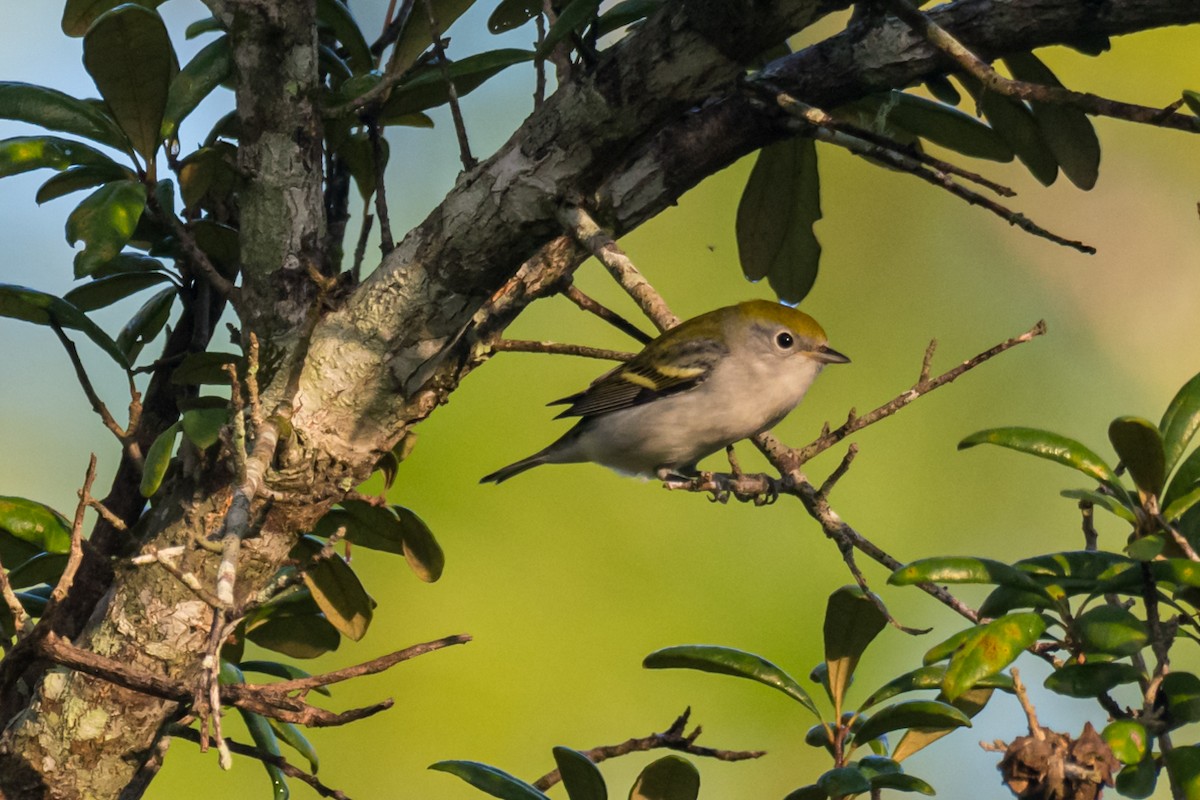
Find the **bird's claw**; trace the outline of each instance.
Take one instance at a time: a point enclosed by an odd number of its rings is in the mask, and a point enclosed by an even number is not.
[[[741,502],[751,502],[756,506],[770,505],[777,501],[780,493],[780,480],[765,474],[735,474],[703,472],[691,478],[675,475],[663,476],[664,487],[670,490],[683,490],[708,493],[710,502],[726,504],[731,497]]]

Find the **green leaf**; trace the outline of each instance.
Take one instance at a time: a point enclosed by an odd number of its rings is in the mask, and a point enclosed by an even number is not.
[[[787,795],[783,800],[828,800],[829,794],[815,784],[811,784],[794,790]]]
[[[1160,699],[1165,699],[1168,713],[1167,720],[1172,729],[1184,724],[1200,721],[1200,678],[1191,672],[1173,671],[1164,676],[1160,689]]]
[[[252,626],[247,626],[246,635],[249,640],[260,646],[294,658],[313,658],[337,649],[340,643],[340,634],[325,617],[318,615],[285,615],[268,617]]]
[[[916,690],[940,689],[945,673],[945,666],[932,665],[919,668],[894,678],[871,694],[858,708],[863,710],[900,694]],[[1010,692],[1013,685],[1011,676],[999,673],[977,682],[979,687],[1000,688]]]
[[[374,147],[366,133],[351,135],[337,147],[337,153],[348,167],[363,200],[367,200],[374,194],[376,187],[376,179],[382,166],[386,166],[389,155],[389,147],[386,139],[381,137],[379,141],[381,166],[376,163]]]
[[[1045,594],[1045,590],[1024,572],[1001,562],[988,559],[972,557],[935,557],[918,560],[896,570],[888,579],[888,584],[900,586],[928,583],[973,583],[996,584],[1035,594]]]
[[[229,410],[225,408],[198,408],[184,412],[180,421],[184,433],[191,442],[200,450],[206,450],[218,441],[220,431],[229,421]]]
[[[116,342],[118,348],[126,354],[130,362],[135,361],[145,345],[154,340],[165,325],[169,317],[172,305],[177,294],[177,288],[171,286],[152,296],[129,320],[118,335]]]
[[[1160,582],[1166,582],[1189,587],[1200,588],[1200,563],[1194,562],[1187,558],[1170,558],[1163,560],[1156,560],[1150,564],[1150,568],[1156,580]],[[1140,591],[1141,584],[1139,579],[1137,587]],[[1140,571],[1137,576],[1140,578]]]
[[[537,51],[538,57],[546,57],[557,45],[574,31],[581,30],[590,21],[596,17],[600,4],[600,0],[569,0],[547,32]]]
[[[1172,778],[1173,785],[1178,787],[1184,800],[1200,800],[1200,746],[1195,745],[1177,747],[1163,754],[1168,775]]]
[[[412,78],[399,85],[392,93],[380,111],[380,121],[388,125],[392,120],[447,103],[449,98],[448,90],[440,65],[430,64],[415,70]],[[500,49],[471,56],[449,64],[447,68],[459,98],[464,96],[507,67],[532,60],[535,55],[532,51],[517,49]]]
[[[85,137],[120,150],[127,149],[128,143],[113,119],[95,105],[50,88],[19,82],[0,82],[0,118],[30,123],[47,129]]]
[[[101,278],[79,286],[68,292],[63,299],[71,303],[83,311],[95,310],[109,305],[152,286],[171,281],[166,274],[155,272],[142,272],[138,273],[124,273]]]
[[[965,438],[957,445],[960,451],[984,443],[994,444],[1050,460],[1077,470],[1090,477],[1116,487],[1120,485],[1115,473],[1098,455],[1081,443],[1069,438],[1043,430],[1021,427],[1004,427],[980,431]]]
[[[75,255],[74,264],[76,278],[88,276],[116,256],[129,241],[145,208],[147,196],[145,186],[139,182],[131,180],[118,180],[103,185],[78,205],[69,216],[66,225],[66,239],[71,246],[82,240],[86,248]]]
[[[884,789],[890,789],[903,792],[914,792],[932,796],[937,793],[930,784],[915,776],[897,773],[893,773],[871,777],[871,786],[873,790]]]
[[[396,74],[401,74],[410,68],[422,53],[431,47],[432,40],[429,19],[423,4],[415,7],[395,45],[389,67]],[[456,20],[473,4],[475,0],[431,0],[434,15],[441,33],[445,34]]]
[[[780,299],[790,303],[800,302],[811,289],[817,276],[821,247],[813,231],[814,224],[821,218],[820,187],[815,141],[805,137],[793,137],[761,149],[738,205],[736,227],[739,260],[747,280],[758,281],[765,277]]]
[[[419,579],[425,582],[435,582],[441,577],[445,563],[444,553],[432,532],[419,516],[409,509],[395,504],[392,508],[398,518],[401,528],[403,554],[410,568]]]
[[[894,760],[885,756],[873,756],[864,757],[858,761],[856,765],[868,778],[872,779],[872,785],[874,785],[874,778],[882,776],[903,773],[902,767]]]
[[[1070,499],[1085,500],[1094,505],[1105,509],[1124,520],[1132,523],[1136,522],[1136,516],[1126,503],[1127,497],[1116,498],[1112,495],[1090,490],[1062,490],[1059,495]]]
[[[331,31],[335,37],[346,49],[349,63],[355,73],[360,74],[372,69],[374,61],[368,44],[348,5],[340,0],[317,0],[317,17],[319,25]],[[424,6],[414,6],[410,16],[425,16]],[[449,22],[439,17],[439,25],[448,26]]]
[[[308,761],[312,773],[316,774],[319,770],[319,757],[315,748],[296,724],[270,719],[269,723],[276,736]]]
[[[262,751],[277,757],[281,755],[277,738],[267,718],[255,713],[239,708],[238,710],[246,725],[257,748]],[[274,800],[289,800],[289,791],[284,774],[278,766],[263,761],[265,768],[272,785]]]
[[[71,539],[71,524],[65,517],[47,505],[26,498],[3,496],[0,500],[0,530],[23,542],[33,545],[41,551],[52,553],[65,553],[69,551]],[[10,563],[21,563],[19,560]]]
[[[1131,612],[1123,607],[1112,605],[1103,605],[1090,609],[1078,617],[1071,628],[1087,651],[1121,656],[1128,656],[1138,652],[1147,644],[1149,637],[1146,625]]]
[[[24,136],[0,140],[0,178],[42,168],[50,168],[61,171],[69,167],[82,165],[100,167],[119,173],[122,168],[101,152],[80,142],[51,136]]]
[[[646,656],[642,666],[649,669],[680,668],[691,669],[751,679],[777,689],[798,702],[819,717],[820,715],[807,692],[788,674],[775,665],[759,656],[732,648],[714,645],[681,645],[661,649]]]
[[[292,680],[309,678],[313,674],[291,664],[279,662],[259,660],[240,661],[237,666],[244,672],[256,672],[287,680]],[[332,696],[331,692],[327,686],[318,686],[310,690],[326,696]]]
[[[809,728],[805,735],[804,740],[807,745],[816,748],[823,748],[828,751],[831,756],[835,754],[833,732],[829,724],[824,722],[813,725]]]
[[[111,275],[133,272],[141,272],[156,271],[165,272],[165,268],[162,262],[155,258],[138,253],[130,252],[123,252],[95,272],[93,278],[107,277]]]
[[[214,17],[206,17],[189,24],[185,30],[184,37],[189,40],[196,38],[206,33],[224,32],[224,28],[220,22]]]
[[[1040,615],[1030,612],[1019,612],[1003,616],[977,628],[950,660],[943,684],[943,690],[951,701],[974,686],[981,680],[997,673],[1015,660],[1025,648],[1033,644],[1045,630],[1046,622]]]
[[[191,61],[178,72],[170,82],[159,132],[159,139],[165,140],[177,137],[179,124],[218,86],[230,78],[234,70],[227,36],[223,36],[207,44]]]
[[[835,715],[840,715],[844,696],[862,654],[877,635],[887,624],[887,618],[873,599],[857,586],[843,586],[832,594],[828,600],[824,623],[824,649],[829,678],[829,685],[835,708]]]
[[[1188,90],[1183,90],[1182,94],[1182,98],[1184,102],[1194,115],[1200,116],[1200,92]]]
[[[1160,496],[1165,483],[1167,473],[1165,463],[1164,444],[1158,428],[1149,421],[1138,417],[1126,416],[1114,419],[1109,428],[1109,438],[1118,456],[1124,464],[1135,484],[1146,495]]]
[[[904,735],[891,753],[892,758],[897,761],[901,761],[951,733],[962,726],[945,727],[947,726],[917,729],[909,729]],[[972,719],[984,709],[994,692],[992,688],[975,688],[965,693],[950,703],[954,707],[963,712],[967,717]],[[945,693],[939,693],[935,700],[946,702]]]
[[[430,765],[429,769],[445,772],[457,776],[475,788],[502,800],[547,800],[546,796],[532,786],[505,772],[489,765],[474,761],[456,760],[443,760]]]
[[[1154,758],[1149,757],[1140,763],[1125,766],[1116,777],[1116,789],[1122,796],[1138,800],[1143,800],[1150,797],[1154,792],[1158,776],[1159,766]]]
[[[957,106],[962,99],[960,94],[953,84],[947,77],[940,75],[933,75],[925,79],[924,84],[928,91],[939,101],[951,106]]]
[[[1170,500],[1163,512],[1164,518],[1170,521],[1177,520],[1197,504],[1200,500],[1200,486],[1193,481],[1191,490],[1183,493],[1179,497],[1172,498],[1170,489],[1167,495]],[[1197,467],[1200,467],[1200,456],[1194,459],[1189,457],[1176,477],[1184,475],[1185,468],[1189,468],[1194,460]],[[1193,456],[1200,454],[1200,450],[1193,452]],[[1173,481],[1171,489],[1175,488]]]
[[[1200,427],[1200,373],[1184,384],[1172,399],[1159,424],[1165,454],[1166,470],[1169,474],[1175,467]]]
[[[837,798],[855,794],[867,793],[871,790],[870,779],[855,767],[849,766],[828,770],[819,777],[816,785],[828,796]]]
[[[318,521],[313,533],[322,538],[327,538],[343,525],[346,529],[346,540],[357,546],[403,555],[403,530],[397,517],[389,508],[383,508],[358,500],[348,500],[341,503],[341,508],[334,508]]]
[[[973,117],[947,105],[899,91],[873,98],[874,112],[881,120],[898,126],[929,141],[964,155],[1003,162],[1011,161],[1014,155],[1011,149],[996,132]]]
[[[236,148],[228,142],[220,142],[212,146],[200,148],[187,156],[179,165],[180,191],[185,207],[189,210],[199,208],[203,202],[224,203],[234,192],[239,181],[236,164]]]
[[[699,792],[700,782],[699,772],[691,762],[679,756],[668,755],[653,762],[642,770],[630,791],[629,800],[696,800]]]
[[[1044,684],[1047,689],[1066,696],[1082,698],[1094,698],[1122,684],[1138,682],[1141,672],[1130,664],[1115,662],[1090,662],[1083,664],[1068,664],[1057,669],[1047,677]]]
[[[995,131],[1010,147],[1019,159],[1039,182],[1049,187],[1055,180],[1058,172],[1058,164],[1052,152],[1044,140],[1032,112],[1022,102],[984,88],[978,79],[968,74],[959,74],[959,79],[976,100],[979,109]]]
[[[950,657],[962,647],[968,639],[972,637],[978,630],[978,626],[957,632],[928,650],[923,657],[924,665],[930,665]]]
[[[608,800],[607,787],[600,772],[593,762],[581,753],[571,748],[556,746],[552,751],[565,789],[570,800]]]
[[[869,718],[854,735],[855,744],[862,744],[892,731],[909,728],[945,728],[970,727],[971,723],[966,714],[948,703],[932,700],[910,700],[887,706]]]
[[[149,498],[157,492],[164,478],[175,448],[176,439],[181,429],[180,423],[176,422],[163,431],[153,442],[145,455],[140,487],[140,492],[143,497]]]
[[[1144,760],[1149,752],[1150,737],[1142,723],[1132,720],[1117,720],[1106,726],[1102,732],[1101,736],[1119,761],[1124,764],[1137,764]]]
[[[648,17],[660,9],[663,4],[663,0],[624,0],[611,6],[601,14],[595,27],[595,35],[603,36],[620,28],[637,22]]]
[[[8,317],[47,326],[57,325],[62,328],[77,330],[83,333],[110,356],[124,369],[129,369],[129,362],[120,348],[111,338],[84,314],[67,301],[49,294],[32,289],[8,284],[0,284],[0,317]]]
[[[493,34],[500,34],[520,27],[543,12],[543,4],[535,0],[501,0],[489,17],[487,23],[488,30]]]
[[[107,11],[129,0],[67,0],[64,10],[61,25],[63,32],[68,36],[76,38],[84,36],[94,20]],[[150,8],[155,8],[165,0],[134,0],[137,4]]]
[[[84,36],[84,64],[117,122],[135,148],[147,162],[152,161],[160,140],[159,135],[171,82],[178,65],[166,27],[157,12],[132,3],[126,3],[106,12],[96,19]]]
[[[1042,137],[1067,178],[1080,189],[1090,190],[1097,180],[1101,153],[1100,143],[1090,120],[1083,111],[1061,104],[1030,101],[1030,107]],[[1005,56],[1004,61],[1015,78],[1022,81],[1054,87],[1062,87],[1061,83],[1043,62],[1031,53],[1017,53]]]
[[[8,578],[11,586],[16,589],[30,587],[45,583],[53,586],[61,576],[67,564],[68,554],[56,552],[42,552],[20,564],[9,572]]]
[[[114,163],[103,165],[87,165],[70,168],[47,179],[38,190],[34,198],[38,205],[78,191],[91,188],[114,181],[131,180],[136,177],[132,172]]]
[[[224,367],[231,365],[240,366],[243,360],[236,354],[206,351],[188,354],[172,373],[170,382],[177,385],[230,384],[229,376]]]
[[[355,641],[360,640],[365,634],[372,619],[375,602],[366,591],[357,575],[346,561],[336,554],[308,567],[304,575],[304,582],[310,591],[314,600],[332,625],[342,634]],[[322,542],[312,537],[302,537],[292,552],[296,557],[307,560],[316,554],[322,547]]]

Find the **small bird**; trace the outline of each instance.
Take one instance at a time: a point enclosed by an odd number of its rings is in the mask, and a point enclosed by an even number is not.
[[[586,389],[548,405],[569,405],[558,417],[581,417],[574,427],[556,441],[536,453],[485,476],[480,482],[501,482],[540,464],[594,462],[625,474],[666,479],[673,475],[695,475],[697,461],[735,442],[772,428],[798,405],[825,364],[848,363],[850,359],[828,346],[825,332],[812,316],[772,301],[754,300],[704,313],[658,336],[633,358],[598,378]]]

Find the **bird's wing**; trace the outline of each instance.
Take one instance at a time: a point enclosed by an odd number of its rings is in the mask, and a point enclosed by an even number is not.
[[[600,376],[586,390],[553,402],[548,405],[566,404],[570,406],[557,417],[593,416],[642,404],[667,395],[688,391],[702,383],[711,373],[725,351],[725,347],[712,340],[675,341],[667,336],[657,340],[631,360]]]

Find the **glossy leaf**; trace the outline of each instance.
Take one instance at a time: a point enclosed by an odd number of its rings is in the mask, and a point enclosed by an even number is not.
[[[783,800],[828,800],[829,794],[814,783],[794,790],[787,795]]]
[[[67,301],[49,294],[32,289],[8,284],[0,284],[0,317],[13,318],[44,326],[57,325],[62,328],[77,330],[83,333],[124,369],[128,369],[129,363],[123,352],[111,338],[84,314]]]
[[[1138,652],[1147,644],[1149,636],[1146,624],[1127,609],[1113,605],[1101,605],[1090,609],[1077,617],[1072,628],[1086,650],[1120,656],[1131,655]]]
[[[822,722],[811,726],[806,732],[804,739],[805,743],[810,746],[816,748],[823,748],[828,751],[830,755],[834,755],[834,737],[832,727],[827,723]]]
[[[913,670],[889,681],[874,692],[859,706],[861,711],[903,693],[918,690],[940,689],[945,673],[945,666],[931,665]],[[998,688],[1011,691],[1013,685],[1011,677],[1001,672],[977,682],[977,687]]]
[[[521,27],[536,16],[542,13],[543,4],[535,0],[501,0],[489,17],[487,23],[488,30],[493,34],[500,34]]]
[[[328,621],[342,634],[355,641],[360,640],[365,634],[373,617],[375,602],[366,591],[357,575],[346,561],[335,554],[309,565],[304,574],[304,583]],[[320,551],[323,543],[312,537],[302,537],[293,550],[293,555],[306,562]]]
[[[1149,752],[1150,739],[1145,727],[1139,722],[1132,720],[1117,720],[1106,726],[1102,732],[1101,736],[1119,761],[1124,764],[1136,764],[1141,762]]]
[[[951,701],[976,685],[981,680],[997,673],[1011,663],[1045,631],[1046,623],[1040,615],[1030,612],[1019,612],[1006,615],[976,628],[974,633],[952,657],[948,666],[943,684],[943,690]]]
[[[1181,725],[1200,721],[1200,678],[1191,672],[1175,671],[1165,675],[1160,688],[1160,698],[1165,699],[1168,713],[1167,719],[1172,728]]]
[[[1162,436],[1167,472],[1174,470],[1200,426],[1200,373],[1184,384],[1172,399],[1159,424],[1159,430]]]
[[[1158,428],[1149,421],[1138,417],[1125,416],[1114,419],[1109,428],[1109,438],[1118,456],[1128,471],[1136,486],[1145,494],[1160,496],[1166,480],[1164,445]]]
[[[1068,664],[1057,669],[1047,677],[1044,684],[1047,689],[1066,696],[1082,698],[1094,698],[1120,685],[1137,682],[1140,677],[1140,671],[1130,664],[1115,662],[1090,662],[1082,664]]]
[[[648,17],[660,9],[663,5],[664,0],[622,0],[603,11],[597,21],[595,28],[595,35],[603,36],[625,26],[630,25]]]
[[[1171,583],[1181,586],[1200,588],[1200,563],[1194,562],[1187,558],[1170,558],[1155,561],[1150,564],[1151,571],[1157,581]],[[1138,586],[1140,590],[1140,580]]]
[[[1108,494],[1090,490],[1062,490],[1059,495],[1068,498],[1078,500],[1085,500],[1096,506],[1107,510],[1124,520],[1132,523],[1136,522],[1136,515],[1123,500]]]
[[[569,800],[607,800],[608,794],[604,779],[596,765],[583,754],[571,748],[558,746],[553,748],[553,755]]]
[[[1193,480],[1190,484],[1192,488],[1173,497],[1171,493],[1174,489],[1174,481],[1167,495],[1168,503],[1163,511],[1164,518],[1170,521],[1177,520],[1200,502],[1200,484]],[[1195,458],[1189,457],[1184,463],[1177,475],[1177,479],[1185,476],[1185,469],[1190,471],[1193,466],[1200,468],[1200,457]],[[1193,456],[1200,454],[1200,449],[1194,451]]]
[[[821,248],[812,228],[821,217],[820,188],[815,140],[804,137],[793,137],[761,149],[738,205],[736,227],[738,254],[744,275],[753,282],[766,278],[779,298],[790,303],[800,302],[811,289],[817,276]]]
[[[1092,189],[1097,179],[1101,153],[1100,143],[1090,120],[1083,111],[1062,104],[1030,101],[1032,113],[1043,139],[1066,176],[1074,185],[1084,190]],[[1031,53],[1016,53],[1008,55],[1003,59],[1013,76],[1018,80],[1053,87],[1063,86],[1043,62]]]
[[[154,340],[165,325],[169,317],[172,305],[177,294],[176,288],[172,286],[152,296],[130,319],[122,329],[116,340],[117,346],[125,353],[131,362],[135,361],[145,345]]]
[[[152,272],[118,274],[92,281],[72,289],[63,298],[84,312],[105,307],[147,288],[169,281],[169,277],[162,273]]]
[[[23,136],[0,140],[0,178],[42,168],[50,168],[61,171],[73,166],[87,165],[120,171],[120,167],[103,153],[83,143],[52,136]]]
[[[1181,797],[1185,800],[1200,800],[1200,745],[1179,746],[1163,754],[1167,773],[1171,777],[1173,786],[1177,786]]]
[[[430,48],[432,39],[427,15],[423,6],[414,6],[414,12],[410,14],[408,21],[398,39],[391,59],[389,69],[394,70],[395,74],[401,74],[410,68],[426,50]],[[431,0],[432,7],[440,32],[444,35],[458,18],[473,4],[475,0]]]
[[[459,760],[443,760],[430,765],[429,769],[445,772],[457,776],[475,788],[502,800],[547,800],[546,796],[532,786],[505,772],[489,765],[478,762]]]
[[[1055,602],[1048,597],[1046,593],[1036,593],[1020,591],[1001,585],[991,592],[980,605],[979,610],[980,616],[994,618],[1019,609],[1041,610],[1054,607]]]
[[[1055,181],[1058,171],[1057,160],[1045,141],[1032,113],[1024,103],[984,88],[978,79],[968,74],[961,74],[957,77],[974,97],[980,111],[993,129],[1009,146],[1017,157],[1040,183],[1047,186]]]
[[[157,259],[146,255],[127,251],[120,254],[93,273],[93,278],[97,278],[132,272],[165,271],[163,263]]]
[[[249,640],[260,646],[294,658],[313,658],[337,649],[340,644],[340,635],[330,622],[321,615],[284,615],[266,618],[252,626],[247,626],[246,635]]]
[[[629,795],[629,800],[697,800],[700,784],[700,776],[695,766],[688,760],[676,755],[668,755],[653,762],[643,769],[635,781]]]
[[[114,163],[110,163],[100,165],[87,165],[72,167],[47,179],[37,191],[34,199],[39,205],[75,192],[96,187],[114,181],[135,179],[134,173]]]
[[[355,545],[400,555],[404,554],[403,544],[404,540],[403,529],[394,512],[388,508],[382,508],[362,501],[350,500],[341,502],[341,508],[335,508],[319,520],[313,534],[326,539],[342,526],[346,527],[346,539]]]
[[[425,582],[435,582],[441,577],[445,564],[444,553],[430,529],[416,513],[402,506],[394,505],[392,509],[398,518],[401,528],[403,554],[410,568],[419,579]]]
[[[267,718],[255,713],[239,708],[238,710],[244,721],[257,748],[262,751],[276,757],[281,756],[278,740]],[[264,761],[263,764],[271,782],[274,800],[289,800],[289,791],[284,774],[278,766]]]
[[[971,116],[952,107],[903,92],[894,91],[877,101],[875,112],[879,117],[927,140],[964,155],[1004,162],[1012,160],[1014,153],[997,133]]]
[[[957,632],[928,650],[923,657],[923,664],[930,665],[950,657],[962,647],[978,630],[979,626]]]
[[[876,603],[857,586],[843,586],[832,594],[828,600],[824,622],[824,646],[830,691],[835,707],[835,714],[840,714],[845,693],[862,654],[877,635],[887,624],[887,619]]]
[[[165,140],[176,137],[180,123],[216,88],[232,76],[233,65],[227,36],[222,36],[207,45],[171,79],[163,112],[158,138]]]
[[[841,797],[869,792],[871,788],[870,779],[855,767],[849,766],[828,770],[818,778],[817,785],[828,797]]]
[[[66,0],[61,26],[64,33],[71,37],[83,37],[95,19],[107,11],[132,0]],[[131,1],[148,8],[155,8],[165,0],[133,0]]]
[[[895,730],[911,728],[941,728],[970,727],[971,723],[966,714],[948,703],[932,700],[911,700],[884,707],[868,719],[854,735],[854,740],[858,745]]]
[[[414,71],[414,76],[396,88],[380,111],[380,121],[387,124],[399,118],[406,118],[413,114],[448,102],[449,94],[441,68],[436,65],[428,65]],[[454,83],[457,94],[461,98],[507,67],[532,60],[535,54],[531,51],[516,49],[500,49],[471,56],[449,64],[447,69]]]
[[[140,485],[140,492],[143,497],[149,498],[157,492],[164,478],[170,462],[181,427],[180,423],[176,422],[163,431],[153,442],[145,455],[142,475]]]
[[[135,148],[147,161],[152,160],[160,140],[159,135],[171,82],[178,66],[166,27],[157,12],[134,4],[125,4],[106,12],[94,21],[84,37],[84,64],[117,122]]]
[[[959,729],[960,726],[942,726],[925,728],[909,728],[891,753],[892,758],[897,761],[901,761],[924,748]],[[994,691],[990,688],[976,688],[968,691],[950,703],[954,707],[971,719],[978,715],[986,706]],[[934,699],[945,702],[946,698],[942,692]]]
[[[47,505],[25,498],[6,496],[0,498],[0,530],[21,541],[33,545],[40,551],[51,553],[66,553],[70,548],[71,524],[65,517]]]
[[[124,136],[112,118],[94,105],[50,88],[19,82],[0,82],[0,119],[9,119],[29,123],[46,129],[85,137],[121,150],[128,146]]]
[[[936,794],[934,788],[927,782],[917,777],[900,773],[892,773],[871,777],[871,786],[873,790],[890,789],[896,791],[923,794],[931,797]]]
[[[1194,115],[1200,116],[1200,92],[1185,90],[1182,93],[1182,98],[1184,102]]]
[[[286,744],[302,756],[309,764],[312,773],[317,774],[320,764],[318,753],[315,748],[296,724],[270,719],[269,724],[279,740]]]
[[[186,411],[182,416],[180,422],[184,433],[191,442],[200,450],[205,450],[215,444],[219,439],[220,430],[229,422],[229,411],[225,408],[197,408]]]
[[[207,351],[206,352],[189,353],[171,374],[171,383],[178,385],[229,384],[230,380],[225,367],[230,365],[241,366],[242,360],[236,354]]]
[[[320,25],[330,30],[346,50],[349,63],[355,73],[360,74],[371,69],[374,61],[361,29],[347,4],[341,0],[317,0],[317,18]],[[412,16],[422,15],[424,11],[423,6],[414,5],[411,12]],[[439,17],[440,24],[445,24]]]
[[[377,179],[382,166],[386,166],[389,155],[389,146],[386,139],[380,138],[379,145],[381,166],[377,164],[374,146],[366,133],[351,136],[339,145],[337,152],[349,169],[361,196],[365,200],[371,197],[375,191]]]
[[[903,770],[900,764],[887,756],[865,756],[855,764],[868,778],[872,779],[872,785],[874,785],[873,779],[880,776],[896,774],[901,774]]]
[[[142,183],[131,180],[118,180],[103,185],[80,203],[67,219],[66,236],[68,243],[73,245],[80,241],[84,241],[85,249],[76,254],[74,261],[76,278],[93,274],[97,269],[117,255],[132,237],[146,204],[146,189]]]
[[[581,31],[585,25],[596,17],[601,0],[569,0],[558,15],[554,22],[550,27],[538,48],[537,53],[538,57],[546,57],[562,41],[576,31]]]
[[[1092,478],[1119,487],[1119,482],[1114,472],[1098,455],[1081,443],[1069,438],[1043,430],[1021,427],[1004,427],[980,431],[965,438],[957,445],[960,451],[984,443],[994,444],[1050,460],[1075,469]]]
[[[9,572],[8,578],[11,586],[16,589],[20,589],[44,583],[53,586],[61,576],[67,564],[68,554],[59,552],[43,552],[20,564]],[[0,499],[1,506],[4,499]]]
[[[732,648],[714,645],[682,645],[660,649],[650,654],[643,660],[643,667],[650,669],[679,668],[691,669],[751,679],[777,689],[798,702],[819,717],[820,715],[807,692],[787,673],[762,657]]]
[[[887,582],[892,585],[904,586],[925,583],[972,583],[997,584],[1036,594],[1045,594],[1044,589],[1025,573],[1006,564],[989,559],[970,557],[935,557],[915,561],[893,572]]]
[[[206,33],[222,32],[225,30],[220,21],[213,17],[206,17],[189,24],[186,28],[184,34],[185,38],[190,40],[198,37]]]
[[[1127,765],[1117,774],[1115,783],[1117,791],[1123,796],[1135,800],[1143,800],[1150,797],[1154,792],[1157,781],[1159,767],[1154,758],[1148,758],[1139,764]]]
[[[946,77],[941,75],[932,75],[924,80],[924,85],[936,100],[951,106],[958,106],[962,99],[961,95],[950,80]]]

